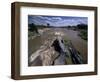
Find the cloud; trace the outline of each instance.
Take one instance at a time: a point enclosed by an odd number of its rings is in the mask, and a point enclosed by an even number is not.
[[[86,17],[77,17],[63,16],[38,16],[32,15],[34,16],[28,16],[28,22],[30,23],[34,23],[38,25],[47,25],[48,22],[51,26],[63,26],[72,25],[76,25],[82,23],[87,24],[88,22],[88,18]]]

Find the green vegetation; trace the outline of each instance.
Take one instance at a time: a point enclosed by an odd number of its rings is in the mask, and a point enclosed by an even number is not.
[[[68,41],[69,40],[64,39],[64,44],[67,45]]]
[[[88,38],[88,30],[87,32],[88,26],[85,24],[78,24],[77,27],[78,28],[80,32],[79,35],[82,39],[87,40]]]
[[[33,23],[28,25],[29,28],[28,29],[29,31],[38,33],[38,29],[36,25]]]
[[[69,41],[71,41],[69,38],[65,37],[63,38],[64,42],[64,45],[67,46],[68,45]]]
[[[49,25],[51,24],[47,23],[47,27],[51,26]]]
[[[78,24],[77,27],[78,29],[82,29],[87,30],[87,27],[89,27],[85,24]]]
[[[87,30],[81,30],[79,34],[79,35],[82,39],[87,40]]]

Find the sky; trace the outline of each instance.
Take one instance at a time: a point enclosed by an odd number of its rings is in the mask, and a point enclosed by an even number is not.
[[[47,25],[48,22],[50,25],[51,26],[57,26],[55,27],[59,26],[57,27],[62,26],[66,26],[71,25],[71,26],[79,24],[88,24],[88,18],[86,17],[78,17],[64,16],[48,16],[34,15],[28,15],[28,24],[35,23],[33,24],[40,25]]]

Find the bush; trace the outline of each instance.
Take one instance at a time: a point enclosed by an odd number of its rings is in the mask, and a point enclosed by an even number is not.
[[[78,29],[82,29],[87,30],[88,27],[87,24],[78,24],[77,27]]]
[[[29,29],[28,28],[29,31],[38,33],[38,30],[35,24],[33,23],[28,25]]]
[[[87,31],[86,30],[82,30],[82,32],[81,30],[79,35],[82,39],[87,40],[88,35],[87,37]]]

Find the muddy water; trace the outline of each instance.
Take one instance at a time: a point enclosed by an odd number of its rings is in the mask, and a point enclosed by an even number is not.
[[[44,32],[41,36],[38,36],[33,39],[29,39],[28,42],[28,54],[29,56],[33,53],[41,47],[39,46],[42,46],[43,45],[45,41],[49,39],[50,40],[52,40],[53,36],[54,38],[54,34],[53,30],[50,29],[45,31]]]
[[[44,32],[41,36],[37,36],[36,38],[32,39],[31,38],[28,42],[28,52],[29,56],[33,53],[40,48],[40,46],[44,44],[44,43],[47,39],[52,40],[55,36],[56,38],[55,33],[55,32],[59,32],[63,34],[63,37],[68,39],[69,41],[70,39],[75,48],[79,51],[83,58],[85,64],[86,62],[87,64],[87,41],[86,41],[82,39],[78,36],[78,31],[69,30],[64,28],[50,28]]]
[[[88,55],[87,50],[87,41],[86,41],[82,39],[80,39],[82,38],[78,36],[78,33],[80,32],[77,31],[65,29],[59,29],[64,33],[64,37],[66,37],[69,41],[70,39],[72,43],[76,49],[77,50],[79,51],[83,58],[85,64],[86,62],[87,64],[87,55],[88,57],[87,53]]]
[[[28,40],[28,54],[29,56],[33,53],[38,49],[40,48],[40,45],[42,45],[41,38],[41,36],[37,36],[36,38]]]

